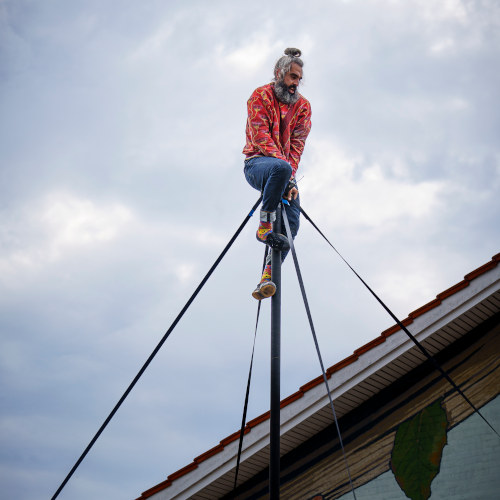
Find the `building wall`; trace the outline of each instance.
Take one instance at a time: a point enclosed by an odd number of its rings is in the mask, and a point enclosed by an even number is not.
[[[454,428],[448,431],[448,441],[443,450],[440,470],[431,484],[431,500],[498,500],[500,496],[500,440],[487,425],[477,414],[473,414]],[[356,500],[404,500],[408,498],[402,490],[396,480],[393,471],[389,470],[366,484],[356,489]],[[496,430],[500,429],[500,396],[481,408],[481,412]],[[350,500],[354,497],[351,492],[342,496],[339,500]],[[318,494],[317,499],[328,498]]]

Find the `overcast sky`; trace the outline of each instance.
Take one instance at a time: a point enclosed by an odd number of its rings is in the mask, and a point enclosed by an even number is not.
[[[299,170],[302,205],[335,246],[401,319],[500,252],[500,112],[500,4],[495,0],[375,0],[284,2],[121,0],[0,0],[0,477],[3,498],[27,500],[51,497],[259,196],[242,176],[246,101],[255,88],[271,80],[273,64],[287,46],[301,48],[305,65],[301,92],[312,102],[313,125]],[[254,216],[59,498],[72,500],[133,499],[239,429],[257,304],[250,294],[258,281],[264,248],[254,238],[258,220]],[[303,219],[296,246],[325,365],[332,366],[394,323],[308,223]],[[291,258],[283,266],[282,398],[320,373]],[[264,305],[258,336],[249,420],[269,408],[269,300]]]

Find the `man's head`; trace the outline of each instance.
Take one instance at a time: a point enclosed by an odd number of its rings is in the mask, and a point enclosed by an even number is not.
[[[274,90],[277,97],[280,101],[289,104],[293,104],[299,99],[298,86],[302,78],[302,74],[303,62],[300,58],[301,54],[301,50],[294,48],[287,48],[284,55],[276,62],[274,73],[274,82],[275,80]]]

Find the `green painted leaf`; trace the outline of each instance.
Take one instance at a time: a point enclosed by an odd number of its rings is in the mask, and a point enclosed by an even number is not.
[[[406,496],[413,500],[427,500],[431,493],[431,483],[434,478],[438,474],[442,455],[442,451],[447,441],[447,417],[439,399],[406,422],[401,423],[396,433],[391,462],[391,467],[398,483]]]

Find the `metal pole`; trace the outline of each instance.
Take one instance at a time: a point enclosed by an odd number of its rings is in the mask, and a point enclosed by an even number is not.
[[[271,307],[271,351],[270,412],[270,451],[269,484],[270,500],[275,500],[279,499],[280,475],[280,394],[281,328],[281,251],[277,250],[272,250],[271,260],[272,270],[272,280],[276,286],[276,292],[272,298]],[[276,233],[281,233],[281,201],[276,211],[276,218],[273,229]]]

